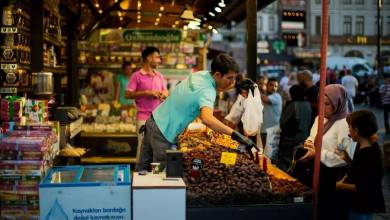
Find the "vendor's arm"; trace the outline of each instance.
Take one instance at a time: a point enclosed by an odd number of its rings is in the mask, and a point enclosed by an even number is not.
[[[160,98],[160,91],[149,90],[139,91],[135,91],[127,90],[125,96],[128,99],[134,99],[139,97],[148,96],[154,97],[156,98]]]
[[[214,117],[213,113],[213,109],[209,107],[203,106],[205,107],[201,107],[200,112],[200,118],[205,125],[209,127],[213,130],[217,132],[223,133],[229,135],[231,135],[233,131],[233,129],[227,126]]]

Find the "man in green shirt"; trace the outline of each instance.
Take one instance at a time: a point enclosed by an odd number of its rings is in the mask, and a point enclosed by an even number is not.
[[[140,162],[138,170],[150,170],[150,162],[160,162],[162,167],[165,168],[166,158],[166,150],[177,143],[177,138],[194,119],[199,116],[203,123],[215,131],[230,135],[236,140],[248,146],[255,146],[255,144],[247,138],[221,122],[213,116],[213,110],[216,97],[218,91],[223,91],[229,88],[235,81],[236,76],[239,70],[239,66],[233,58],[226,54],[220,53],[213,61],[211,65],[211,72],[207,71],[200,71],[192,74],[186,79],[181,82],[161,105],[153,111],[152,116],[146,121],[145,128],[145,134],[142,149]]]

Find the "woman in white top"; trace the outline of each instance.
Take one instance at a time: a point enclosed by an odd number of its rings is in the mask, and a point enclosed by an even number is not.
[[[323,139],[322,141],[321,158],[320,177],[318,194],[319,212],[320,219],[337,219],[337,213],[334,199],[336,182],[344,175],[348,164],[336,153],[336,149],[341,146],[347,151],[351,158],[352,158],[354,148],[351,140],[348,134],[348,124],[346,121],[346,117],[348,113],[347,106],[348,96],[344,88],[340,85],[335,84],[331,84],[325,87],[325,103],[324,114],[325,114]],[[315,153],[314,141],[317,134],[318,122],[318,117],[316,117],[309,136],[304,143],[305,148],[309,150],[301,160],[304,161],[314,157]]]

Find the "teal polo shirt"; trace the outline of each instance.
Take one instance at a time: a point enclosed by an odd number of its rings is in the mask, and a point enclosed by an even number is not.
[[[152,113],[155,121],[158,127],[164,136],[170,143],[177,143],[177,136],[184,131],[184,130],[195,118],[199,116],[201,107],[208,107],[213,109],[217,93],[215,81],[209,71],[200,71],[190,75],[189,77],[177,85],[173,91],[161,105],[156,109]]]

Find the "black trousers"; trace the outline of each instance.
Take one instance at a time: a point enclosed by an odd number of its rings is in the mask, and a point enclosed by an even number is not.
[[[344,216],[341,213],[341,205],[337,202],[336,189],[336,182],[340,180],[346,173],[347,169],[347,166],[334,168],[335,167],[328,167],[321,163],[320,172],[319,186],[318,193],[318,205],[319,219],[328,220],[332,220],[343,219]]]

